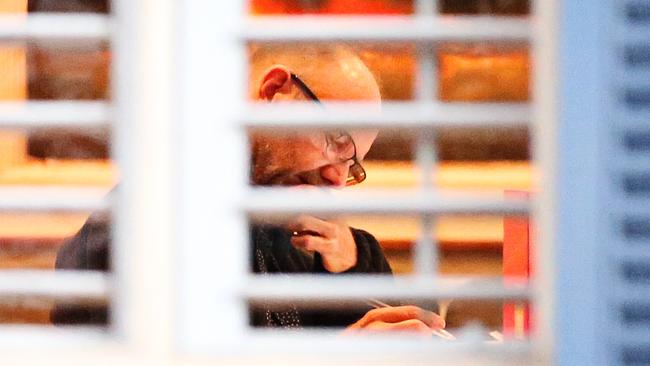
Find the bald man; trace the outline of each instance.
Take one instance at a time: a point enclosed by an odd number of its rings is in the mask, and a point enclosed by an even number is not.
[[[330,46],[278,47],[259,47],[251,54],[250,83],[250,99],[264,103],[278,103],[296,101],[307,101],[321,104],[325,109],[329,101],[344,100],[365,101],[379,109],[381,99],[378,85],[372,74],[356,54],[346,47]],[[381,248],[373,236],[364,231],[350,228],[340,221],[301,215],[281,226],[257,224],[251,226],[252,250],[251,263],[252,271],[263,275],[271,273],[313,273],[335,275],[354,273],[390,274],[391,270]],[[362,163],[377,134],[375,130],[316,130],[312,131],[288,131],[282,134],[250,134],[251,156],[251,184],[261,186],[324,186],[338,188],[360,183],[366,178]],[[431,329],[444,327],[444,321],[435,314],[412,306],[391,307],[371,310],[361,309],[354,311],[307,311],[290,305],[283,309],[260,308],[251,310],[251,323],[255,326],[294,328],[306,326],[332,326],[347,327],[348,332],[371,330],[406,330],[430,334]],[[107,255],[110,235],[105,225],[90,220],[77,235],[66,243],[58,253],[56,267],[68,269],[108,270]],[[90,309],[60,305],[51,313],[54,323],[104,323],[107,318],[107,309]]]
[[[267,46],[255,50],[251,57],[250,96],[254,101],[277,103],[295,101],[305,101],[321,103],[331,101],[366,101],[379,107],[381,99],[378,85],[373,75],[355,53],[347,48],[338,46],[319,46],[287,47]],[[366,176],[360,163],[370,148],[377,134],[377,130],[323,131],[318,130],[310,132],[298,132],[286,131],[283,135],[251,134],[252,158],[251,180],[254,185],[303,185],[340,187],[361,182]],[[294,246],[321,254],[324,268],[331,272],[343,272],[349,270],[357,264],[357,247],[351,231],[344,225],[307,216],[301,216],[287,226],[295,232],[310,232],[315,235],[300,235],[290,239]],[[390,268],[379,248],[380,258],[362,258],[372,260],[376,265],[356,269],[359,273],[390,272]],[[355,177],[355,172],[363,176]],[[370,236],[371,242],[377,242]]]
[[[375,78],[358,56],[346,46],[312,46],[290,47],[266,46],[255,50],[251,55],[250,98],[258,102],[277,103],[298,101],[320,103],[325,109],[330,101],[364,101],[369,107],[379,110],[381,101],[380,89]],[[390,274],[391,270],[381,248],[374,237],[365,231],[353,229],[340,222],[302,215],[282,227],[255,226],[252,230],[254,250],[253,266],[256,273],[361,273]],[[377,134],[376,130],[316,130],[307,132],[286,131],[282,134],[251,134],[252,157],[251,180],[254,185],[323,186],[338,188],[362,182],[366,178],[362,163]],[[307,312],[291,307],[282,312],[265,311],[254,313],[253,323],[257,325],[295,327],[304,325],[319,326],[347,326],[348,332],[367,330],[409,330],[429,334],[432,329],[444,327],[444,321],[435,314],[412,306],[399,306],[358,312],[350,311]],[[315,254],[312,259],[306,252]]]

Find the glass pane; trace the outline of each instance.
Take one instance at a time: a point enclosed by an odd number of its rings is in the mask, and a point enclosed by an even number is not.
[[[529,339],[533,328],[530,304],[526,301],[513,301],[470,299],[455,300],[445,299],[433,299],[425,301],[413,301],[401,302],[393,300],[383,301],[373,299],[364,304],[353,302],[343,304],[312,304],[308,307],[297,307],[290,303],[274,303],[271,307],[257,303],[249,305],[249,325],[254,328],[263,328],[268,326],[269,322],[277,322],[283,324],[278,330],[295,331],[298,326],[304,329],[329,329],[353,336],[358,329],[353,328],[358,324],[364,322],[363,315],[384,307],[407,308],[418,307],[425,315],[429,312],[439,315],[446,325],[443,330],[437,329],[428,331],[433,339],[453,342],[459,339],[478,339],[484,342],[498,344],[505,341]],[[367,334],[372,334],[372,330],[366,329]],[[298,324],[294,319],[301,319]]]
[[[6,211],[0,211],[0,270],[29,270],[50,271],[61,270],[106,271],[110,270],[109,265],[110,233],[112,229],[108,220],[99,213],[95,213],[91,219],[88,212],[74,212],[52,211],[41,212],[25,211]],[[7,324],[106,325],[107,321],[106,304],[102,301],[78,299],[72,300],[59,300],[44,296],[34,297],[18,295],[13,297],[0,298],[0,323]]]
[[[107,46],[100,43],[79,43],[72,46],[68,44],[54,42],[38,43],[5,42],[0,44],[0,63],[4,71],[0,77],[0,100],[46,99],[91,100],[108,99],[110,53]]]
[[[0,128],[0,194],[11,197],[13,191],[19,194],[59,194],[57,190],[64,189],[74,193],[83,189],[91,189],[99,200],[106,196],[116,183],[117,171],[110,159],[110,125],[83,129],[51,127],[30,127]],[[61,270],[74,271],[110,271],[109,256],[112,227],[109,212],[72,211],[56,207],[44,207],[38,210],[1,207],[0,212],[0,270],[27,270],[16,274],[38,271],[47,275]],[[59,41],[7,41],[0,43],[0,65],[3,71],[0,77],[0,103],[16,103],[49,100],[51,109],[61,107],[55,102],[62,100],[108,100],[110,48],[103,42],[73,40]],[[61,325],[106,325],[108,321],[106,301],[84,298],[63,300],[47,294],[37,296],[17,294],[0,298],[0,324]],[[108,1],[50,0],[7,0],[0,3],[0,12],[27,13],[28,18],[32,12],[85,12],[108,13]],[[26,103],[19,106],[28,110],[34,106]],[[25,289],[32,284],[24,283]],[[79,198],[72,194],[71,199]]]
[[[49,43],[31,43],[27,45],[28,93],[29,99],[36,99],[99,100],[108,98],[110,51],[106,44],[89,42],[85,44],[76,41],[74,45]]]
[[[528,15],[530,12],[530,0],[439,0],[440,12],[444,14],[482,14],[505,15]]]
[[[448,44],[440,49],[437,56],[440,71],[439,86],[439,98],[444,101],[492,102],[497,101],[525,101],[529,99],[530,89],[530,58],[527,50],[509,45],[496,46],[461,44]]]
[[[29,12],[83,12],[106,13],[110,11],[110,0],[28,0],[28,6]]]
[[[432,162],[432,182],[442,195],[454,190],[468,198],[468,191],[477,191],[496,200],[534,190],[529,131],[525,122],[513,127],[494,126],[487,121],[485,126],[448,123],[445,127],[434,126],[427,130],[402,125],[397,121],[390,127],[380,129],[369,137],[363,134],[369,130],[346,126],[344,120],[335,130],[308,126],[291,127],[251,128],[248,133],[251,162],[249,183],[256,188],[279,186],[286,188],[287,200],[301,200],[299,193],[313,191],[331,195],[333,201],[341,190],[353,197],[374,192],[421,195],[421,173],[418,163],[418,144],[425,135],[436,154]],[[415,100],[418,67],[417,46],[388,44],[269,44],[249,44],[249,101],[258,105],[288,106],[291,101],[320,107],[325,114],[339,102],[364,102],[368,111],[380,102],[384,112],[395,106],[394,102],[405,102],[416,111],[421,101]],[[389,264],[392,274],[401,280],[422,276],[417,270],[426,267],[426,258],[416,258],[420,253],[417,243],[422,235],[421,217],[383,213],[349,214],[336,212],[325,215],[256,215],[251,227],[250,246],[250,271],[258,275],[281,274],[278,278],[298,274],[338,275],[356,267],[346,267],[339,271],[333,267],[332,244],[345,241],[338,235],[335,241],[325,227],[361,229],[377,243],[379,256]],[[463,113],[475,108],[507,107],[512,103],[525,103],[531,99],[531,61],[527,45],[514,42],[458,43],[437,44],[434,58],[436,100],[431,100],[432,114],[447,110]],[[515,277],[528,278],[532,273],[519,271],[522,267],[529,268],[530,224],[527,218],[468,213],[453,215],[433,215],[434,225],[435,248],[429,248],[437,258],[436,274],[441,278],[491,279],[497,287]],[[529,326],[526,302],[477,299],[437,299],[433,295],[427,300],[385,301],[389,305],[413,305],[445,316],[450,333],[478,335],[487,341],[526,337]],[[274,301],[270,305],[257,298],[249,304],[251,326],[310,327],[343,327],[356,324],[373,306],[359,299],[352,301]],[[330,156],[330,133],[338,136],[350,136],[359,154],[347,156]],[[353,166],[363,166],[365,180],[354,185],[346,184]],[[368,237],[357,238],[352,234],[357,253],[354,265],[358,265]],[[512,4],[485,12],[511,14],[528,12]],[[468,12],[457,7],[453,9],[442,7],[445,13]],[[354,274],[376,275],[377,271],[365,270]],[[444,123],[446,114],[432,116]],[[270,224],[266,231],[255,225]],[[467,118],[480,118],[480,111]],[[510,322],[515,322],[519,328],[515,331]],[[522,228],[527,236],[517,236]]]
[[[331,15],[400,15],[413,13],[414,5],[412,0],[358,0],[354,1],[340,0],[250,0],[250,6],[251,14],[256,15],[289,15],[308,14]]]

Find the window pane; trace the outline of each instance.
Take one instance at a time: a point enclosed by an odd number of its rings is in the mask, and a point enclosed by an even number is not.
[[[108,46],[102,43],[81,43],[76,41],[74,45],[66,44],[56,44],[56,42],[27,44],[28,92],[29,99],[41,99],[50,100],[55,99],[78,100],[99,100],[108,98],[110,52]]]
[[[439,87],[440,91],[439,98],[444,101],[468,101],[479,102],[502,101],[525,101],[529,99],[530,87],[530,62],[528,50],[510,45],[495,46],[463,44],[448,44],[440,49],[438,53],[438,61],[440,69]]]
[[[446,14],[483,14],[506,15],[528,15],[530,12],[530,0],[439,0],[439,5],[441,13]]]
[[[285,15],[308,14],[331,15],[401,15],[413,13],[414,5],[412,0],[359,0],[355,1],[337,0],[250,0],[250,7],[252,15]]]
[[[101,41],[61,40],[7,41],[0,43],[0,62],[3,72],[0,78],[0,100],[5,126],[0,129],[0,192],[3,204],[0,208],[0,271],[15,279],[16,293],[6,294],[0,298],[0,324],[60,325],[106,325],[108,321],[105,293],[109,287],[101,273],[110,271],[111,212],[100,208],[116,182],[117,170],[110,160],[110,121],[106,120],[86,129],[72,124],[66,119],[51,121],[54,115],[69,115],[71,119],[82,120],[90,109],[103,110],[101,102],[108,100],[109,71],[111,58],[108,43]],[[21,8],[9,9],[10,12],[26,13],[28,18],[35,12],[81,12],[108,13],[108,1],[47,0],[13,1],[22,4]],[[81,105],[67,101],[93,102],[75,110]]]
[[[28,0],[29,12],[84,12],[107,13],[110,8],[110,0]]]

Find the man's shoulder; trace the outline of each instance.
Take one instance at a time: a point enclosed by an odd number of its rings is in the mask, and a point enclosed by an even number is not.
[[[109,257],[111,238],[111,221],[109,216],[104,214],[95,214],[90,217],[76,235],[64,242],[57,254],[55,266],[58,269],[98,270],[105,271],[109,269]]]

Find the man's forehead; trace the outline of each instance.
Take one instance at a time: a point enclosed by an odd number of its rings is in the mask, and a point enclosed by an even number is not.
[[[325,100],[356,100],[371,101],[379,103],[381,97],[378,85],[373,75],[362,61],[356,55],[348,55],[332,60],[322,60],[316,63],[318,67],[312,67],[305,71],[300,75],[320,99]],[[300,74],[302,70],[296,70]]]

